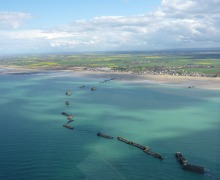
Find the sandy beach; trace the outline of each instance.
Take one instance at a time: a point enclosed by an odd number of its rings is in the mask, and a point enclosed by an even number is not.
[[[119,81],[127,82],[131,83],[152,83],[167,84],[189,88],[196,88],[205,89],[220,90],[220,77],[214,77],[216,78],[208,77],[203,77],[187,76],[183,76],[161,75],[143,75],[135,74],[127,72],[112,72],[90,71],[84,71],[82,67],[64,70],[60,68],[30,68],[15,66],[0,66],[0,74],[4,74],[23,73],[33,73],[49,71],[54,71],[69,72],[73,73],[78,76],[85,77],[89,77],[91,76],[99,78],[110,78],[115,77]]]

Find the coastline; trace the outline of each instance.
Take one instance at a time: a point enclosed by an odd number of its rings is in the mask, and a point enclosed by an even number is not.
[[[7,74],[25,73],[26,74],[31,73],[35,73],[49,71],[69,72],[72,73],[77,74],[77,76],[86,77],[93,76],[101,78],[110,78],[115,77],[118,81],[122,81],[126,83],[144,83],[144,82],[148,83],[163,84],[172,85],[189,88],[193,87],[194,88],[204,89],[215,90],[220,90],[220,77],[205,77],[187,76],[183,76],[161,75],[150,75],[136,74],[128,72],[106,72],[100,71],[84,70],[83,71],[84,67],[80,67],[70,68],[66,69],[58,67],[48,68],[29,68],[25,67],[15,66],[7,65],[9,66],[0,66],[1,72],[0,70],[0,75]]]

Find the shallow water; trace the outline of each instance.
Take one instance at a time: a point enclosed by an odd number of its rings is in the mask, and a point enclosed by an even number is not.
[[[0,107],[1,118],[0,123],[0,180],[27,179],[49,179],[53,180],[66,179],[181,179],[220,179],[220,157],[219,152],[220,148],[220,114],[219,110],[220,100],[220,91],[194,89],[164,85],[123,83],[117,80],[99,84],[99,82],[107,79],[99,77],[81,77],[76,74],[56,73],[41,73],[37,74],[0,75],[0,92],[1,96]],[[190,163],[205,166],[209,173],[199,174],[182,170],[174,155],[177,151],[181,151]],[[117,140],[117,135],[149,147],[166,158],[162,161],[146,154],[141,150]],[[75,121],[71,124],[76,128],[72,131],[61,126],[67,122],[65,117],[61,115],[62,111],[73,114]],[[97,131],[116,137],[112,141],[96,136]],[[64,95],[69,89],[73,92],[72,96]],[[97,86],[97,91],[91,92],[90,87]],[[70,106],[65,105],[66,100],[72,101]],[[83,84],[88,85],[82,89],[78,88]]]

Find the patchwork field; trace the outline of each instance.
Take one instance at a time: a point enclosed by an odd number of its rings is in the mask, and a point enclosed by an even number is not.
[[[112,70],[113,71],[120,71],[149,74],[164,74],[179,75],[212,76],[220,76],[220,52],[205,52],[165,53],[160,52],[156,53],[132,52],[127,52],[125,53],[94,53],[72,54],[68,53],[64,54],[53,54],[22,56],[15,57],[11,58],[1,59],[1,64],[7,65],[7,64],[11,65],[22,66],[30,68],[57,68],[70,69],[74,67],[93,68],[97,68],[104,67]]]

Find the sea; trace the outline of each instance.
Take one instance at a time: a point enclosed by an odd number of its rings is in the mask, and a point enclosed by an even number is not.
[[[77,73],[49,71],[51,72],[0,74],[0,180],[113,180],[137,180],[142,179],[151,180],[199,180],[220,179],[220,91],[200,89],[196,87],[190,88],[182,86],[144,82],[134,83],[127,81],[123,81],[123,77],[117,76],[116,80],[114,75],[81,75]],[[181,152],[190,164],[205,166],[205,174],[184,170],[176,159],[175,152]],[[166,157],[161,160],[147,154],[135,147],[119,141],[116,137],[122,137],[126,139],[148,147],[154,152]],[[62,126],[68,122],[62,111],[73,115],[73,122],[69,124],[74,127],[73,131]],[[107,139],[96,135],[100,132],[111,136],[115,139]],[[72,91],[71,97],[66,95],[66,91]],[[65,104],[66,100],[70,100],[70,105]],[[96,87],[96,91],[91,91],[91,87]]]

